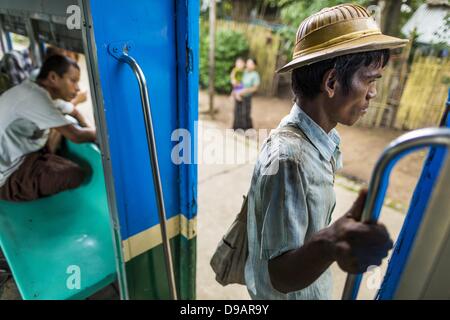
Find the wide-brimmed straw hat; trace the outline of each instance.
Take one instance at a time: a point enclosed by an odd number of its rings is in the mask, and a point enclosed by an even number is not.
[[[291,61],[277,71],[279,73],[286,72],[307,65],[346,54],[371,51],[385,49],[393,49],[405,46],[408,40],[389,36],[382,34],[376,22],[370,14],[367,9],[359,5],[353,4],[343,4],[329,8],[325,8],[305,19],[298,28],[292,61]]]

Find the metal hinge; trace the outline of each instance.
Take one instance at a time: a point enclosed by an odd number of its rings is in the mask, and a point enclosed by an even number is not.
[[[193,51],[188,45],[187,40],[186,42],[186,71],[187,73],[191,73],[193,70]]]

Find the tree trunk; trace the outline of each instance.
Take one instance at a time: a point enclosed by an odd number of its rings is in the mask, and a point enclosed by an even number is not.
[[[380,3],[384,2],[384,6],[382,11],[381,24],[381,29],[383,33],[389,35],[394,36],[398,36],[400,33],[400,17],[401,11],[402,1],[396,0],[383,0],[385,1],[380,1]]]
[[[232,16],[233,20],[240,21],[248,21],[250,17],[251,10],[256,6],[256,1],[254,0],[235,0],[233,1],[232,2]]]
[[[210,31],[209,38],[209,111],[212,118],[214,114],[214,98],[215,88],[214,90],[215,82],[215,36],[216,30],[215,32],[216,26],[216,4],[215,0],[210,2],[209,17],[209,27]]]

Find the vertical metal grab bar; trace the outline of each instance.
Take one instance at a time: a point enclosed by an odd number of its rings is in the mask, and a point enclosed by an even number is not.
[[[145,76],[137,61],[130,56],[125,52],[122,52],[122,55],[118,56],[119,60],[128,64],[132,69],[138,81],[145,124],[147,140],[149,149],[152,171],[155,189],[157,203],[163,244],[166,268],[168,276],[169,288],[172,298],[172,299],[177,300],[177,295],[174,271],[171,252],[169,240],[167,232],[166,221],[166,217],[161,179],[157,156],[156,146],[153,127],[148,90]]]
[[[376,222],[379,217],[387,188],[391,171],[397,161],[407,154],[422,148],[430,146],[443,146],[450,147],[450,128],[426,128],[412,131],[401,136],[388,145],[377,162],[370,181],[367,197],[362,214],[361,221],[367,223]],[[362,274],[349,274],[347,277],[342,297],[343,300],[354,300],[357,296],[362,278]]]

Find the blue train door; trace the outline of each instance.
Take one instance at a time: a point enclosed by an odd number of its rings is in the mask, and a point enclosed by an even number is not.
[[[116,219],[114,223],[116,234],[116,252],[123,296],[133,299],[168,298],[175,296],[171,286],[176,286],[178,298],[195,298],[196,220],[196,167],[188,161],[179,162],[174,147],[180,140],[177,130],[184,129],[193,134],[197,115],[198,71],[198,35],[199,1],[170,0],[166,1],[134,1],[114,0],[110,1],[81,1],[83,42],[90,76],[91,89],[95,98],[95,110],[103,159],[110,209]],[[159,167],[159,181],[152,167],[148,123],[152,120],[155,144]],[[171,260],[167,255],[167,249],[164,245],[164,236],[170,240]],[[163,203],[158,203],[161,198],[155,190],[160,180],[162,187]],[[165,209],[166,221],[163,227],[159,214],[162,205]],[[191,139],[183,142],[194,150],[194,135]],[[145,114],[146,98],[150,113]],[[121,58],[124,54],[128,57],[128,62]]]

